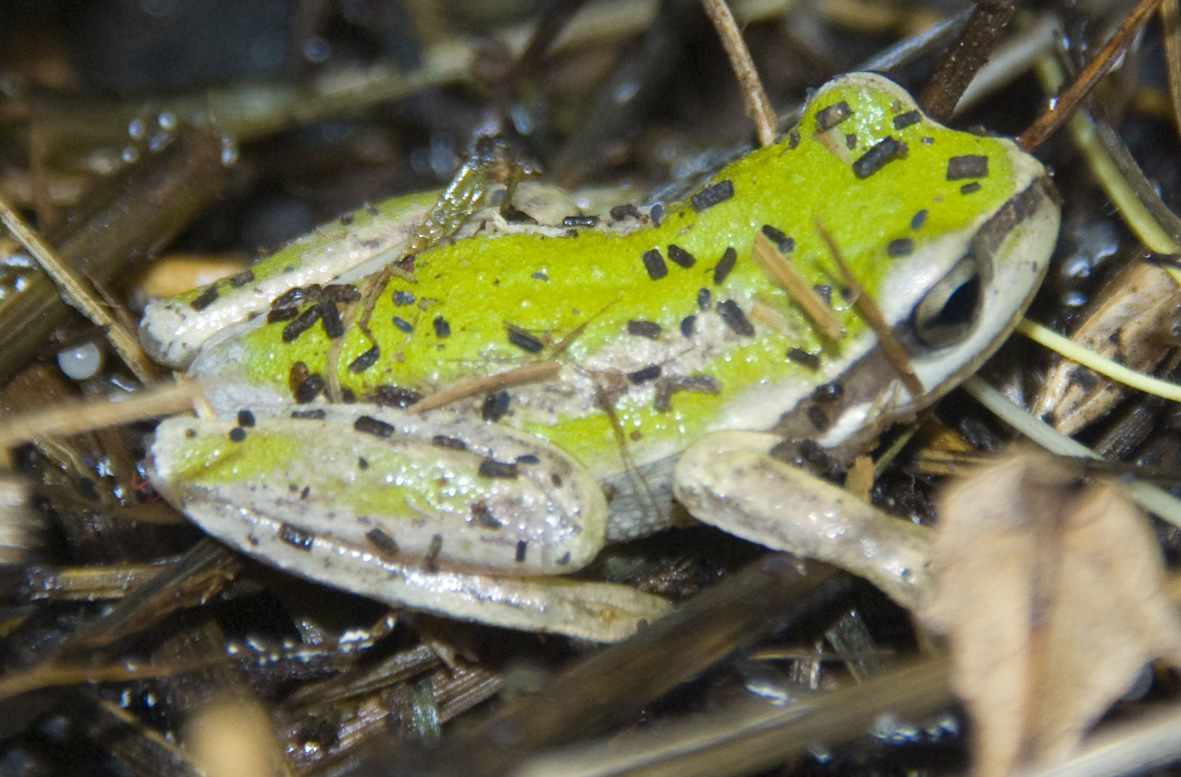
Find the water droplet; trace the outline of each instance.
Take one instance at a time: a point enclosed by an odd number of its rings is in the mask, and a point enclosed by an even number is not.
[[[148,150],[153,153],[157,152],[167,145],[172,140],[173,136],[171,132],[162,131],[154,134],[148,143]]]
[[[829,762],[832,758],[832,752],[827,748],[817,745],[813,745],[808,750],[809,754],[813,757],[816,762],[822,764]]]
[[[102,366],[102,352],[94,342],[87,342],[73,348],[64,349],[58,353],[57,358],[60,370],[73,380],[84,380],[94,376]]]
[[[221,156],[221,163],[226,167],[235,165],[238,160],[239,152],[236,142],[232,137],[226,135],[221,138],[222,145]]]
[[[629,80],[618,85],[614,91],[613,98],[617,104],[623,104],[634,98],[639,91],[639,81]]]
[[[536,125],[532,115],[526,108],[518,103],[514,103],[508,108],[509,115],[517,132],[523,135],[530,135],[535,131]]]

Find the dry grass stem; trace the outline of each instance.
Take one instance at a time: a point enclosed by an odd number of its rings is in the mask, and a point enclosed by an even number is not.
[[[89,284],[75,274],[73,270],[59,261],[54,250],[20,216],[5,200],[0,199],[0,221],[36,260],[42,268],[52,279],[68,302],[81,312],[96,325],[103,329],[109,341],[138,380],[150,384],[157,376],[159,371],[140,346],[137,338],[124,327],[118,318],[111,314],[104,303],[94,292]]]
[[[550,379],[556,376],[560,368],[560,363],[550,361],[524,366],[513,370],[459,383],[423,398],[407,408],[409,412],[423,412],[441,407],[459,400],[501,389]]]
[[[826,244],[850,291],[855,308],[868,325],[877,335],[885,355],[898,374],[912,396],[918,396],[924,392],[924,388],[913,368],[905,348],[897,339],[877,306],[845,262],[832,236],[821,224],[817,223],[816,228]]]
[[[830,340],[836,340],[844,334],[840,320],[814,289],[796,270],[790,259],[780,252],[763,233],[759,232],[755,236],[752,255],[766,275],[775,283],[785,290],[791,299],[799,305],[823,336]]]
[[[199,384],[192,380],[165,384],[129,395],[122,401],[112,401],[106,398],[65,403],[40,411],[9,416],[0,430],[0,448],[6,449],[45,435],[70,435],[162,416],[186,410],[200,393]]]
[[[718,33],[728,56],[733,71],[741,84],[748,113],[754,122],[760,145],[765,147],[774,143],[778,133],[775,115],[756,69],[752,58],[730,9],[724,0],[702,0],[703,6]]]

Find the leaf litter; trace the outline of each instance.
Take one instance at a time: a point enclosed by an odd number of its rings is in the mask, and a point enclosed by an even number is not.
[[[1130,688],[1146,663],[1159,658],[1181,667],[1181,620],[1162,589],[1165,573],[1160,548],[1145,515],[1132,503],[1118,483],[1084,481],[1078,468],[1043,455],[1021,454],[959,482],[944,495],[930,562],[936,586],[919,615],[927,627],[948,637],[952,653],[954,690],[965,702],[972,718],[974,773],[979,777],[1002,777],[1019,766],[1065,759],[1092,725]]]

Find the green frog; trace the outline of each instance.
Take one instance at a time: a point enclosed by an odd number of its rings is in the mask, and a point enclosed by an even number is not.
[[[150,480],[164,497],[211,534],[257,558],[303,576],[390,602],[494,625],[619,640],[664,611],[663,600],[623,586],[569,579],[609,542],[649,534],[677,521],[678,458],[690,447],[706,463],[715,434],[763,432],[782,443],[759,451],[839,462],[864,449],[890,424],[912,417],[974,371],[1006,338],[1039,286],[1057,238],[1060,213],[1041,164],[1009,140],[946,129],[925,116],[905,89],[877,74],[853,72],[818,89],[792,132],[726,166],[685,200],[587,215],[571,200],[523,183],[509,208],[477,209],[456,234],[408,257],[401,254],[435,196],[402,197],[321,230],[249,272],[148,310],[141,330],[151,350],[174,365],[196,356],[190,371],[204,380],[218,419],[172,418],[159,425],[149,455]],[[834,250],[874,301],[914,372],[901,375],[857,310]],[[767,269],[767,244],[825,310],[819,317]],[[780,498],[770,489],[755,498],[773,520]],[[365,284],[384,265],[378,290]]]

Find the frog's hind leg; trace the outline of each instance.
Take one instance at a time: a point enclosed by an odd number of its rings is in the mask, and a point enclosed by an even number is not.
[[[674,490],[677,498],[696,518],[735,535],[771,548],[832,563],[871,581],[901,605],[913,609],[923,597],[928,586],[927,563],[928,533],[925,528],[883,513],[840,488],[776,458],[770,453],[783,439],[775,434],[730,431],[708,434],[696,442],[681,456],[674,472]]]
[[[148,456],[149,476],[156,489],[204,530],[259,559],[302,576],[389,602],[504,627],[562,633],[605,642],[622,638],[665,611],[665,601],[623,586],[550,578],[576,571],[596,556],[604,541],[607,503],[593,475],[569,455],[538,437],[447,410],[420,414],[360,404],[309,406],[281,415],[239,413],[237,420],[176,418],[160,423]]]

